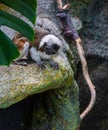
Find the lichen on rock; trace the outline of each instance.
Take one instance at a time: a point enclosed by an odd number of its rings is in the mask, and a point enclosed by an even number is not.
[[[61,63],[59,63],[60,67],[60,69],[58,70],[54,70],[49,67],[42,71],[39,69],[38,68],[36,64],[30,64],[27,66],[22,66],[10,65],[10,67],[2,66],[0,68],[0,108],[5,108],[25,98],[30,95],[42,92],[50,89],[59,87],[60,86],[64,83],[66,86],[70,84],[72,79],[73,81],[72,75],[73,73],[70,66],[68,62],[59,56],[56,60],[58,59]],[[67,80],[69,79],[70,81]],[[72,78],[69,78],[70,77]]]

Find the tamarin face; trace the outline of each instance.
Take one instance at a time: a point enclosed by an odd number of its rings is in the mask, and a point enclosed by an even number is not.
[[[49,35],[44,36],[40,42],[39,49],[40,50],[44,52],[48,55],[54,55],[58,53],[61,48],[62,50],[62,44],[59,38],[52,34],[47,34]]]
[[[56,44],[52,44],[50,47],[47,43],[45,43],[43,48],[45,53],[48,55],[55,55],[58,51],[60,47]]]

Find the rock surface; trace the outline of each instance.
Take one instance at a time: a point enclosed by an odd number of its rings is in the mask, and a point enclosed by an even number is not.
[[[60,68],[59,70],[54,70],[49,67],[48,67],[44,70],[39,70],[35,63],[34,64],[30,64],[27,66],[22,66],[12,65],[9,67],[0,67],[0,108],[5,108],[25,98],[30,95],[38,93],[54,88],[60,87],[61,85],[66,83],[63,82],[69,79],[71,80],[66,84],[67,85],[66,86],[71,84],[72,76],[73,78],[73,73],[71,68],[65,56],[64,59],[61,55],[61,58],[59,55],[58,59]]]

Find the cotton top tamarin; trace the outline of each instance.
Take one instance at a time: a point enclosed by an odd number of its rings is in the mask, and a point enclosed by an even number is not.
[[[20,34],[16,35],[13,39],[13,40],[17,47],[20,53],[20,56],[17,58],[15,63],[16,63],[21,60],[22,58],[23,57],[27,55],[27,57],[31,59],[37,63],[37,65],[38,65],[42,68],[46,67],[45,66],[45,62],[43,61],[48,61],[51,67],[54,67],[56,69],[58,68],[58,64],[53,61],[53,57],[57,56],[62,50],[62,42],[58,37],[53,34],[45,33],[46,32],[36,30],[35,35],[35,37],[33,43],[30,43],[29,40]],[[21,62],[17,63],[19,64]]]

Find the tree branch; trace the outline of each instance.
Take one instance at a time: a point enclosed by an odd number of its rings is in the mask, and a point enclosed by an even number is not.
[[[59,8],[59,10],[63,8],[62,1],[63,0],[57,0],[58,10]]]
[[[72,23],[71,17],[69,13],[69,4],[63,6],[62,4],[62,0],[57,0],[57,1],[59,12],[57,15],[59,17],[63,27],[64,31],[64,35],[69,39],[72,41],[74,40],[76,43],[76,45],[80,59],[81,60],[82,68],[84,79],[85,79],[87,83],[91,93],[91,97],[89,105],[87,107],[80,115],[81,120],[84,119],[85,116],[90,112],[94,105],[96,100],[96,94],[95,87],[92,82],[89,75],[88,70],[87,63],[84,55],[84,51],[81,43],[82,42],[79,36]]]
[[[89,75],[88,70],[87,63],[84,55],[84,51],[82,46],[80,42],[77,40],[76,41],[77,49],[78,51],[82,66],[82,69],[83,75],[89,87],[91,93],[91,97],[90,102],[86,109],[80,114],[80,118],[83,119],[84,119],[84,118],[90,111],[93,107],[95,103],[96,98],[96,94],[95,87],[92,82]]]

